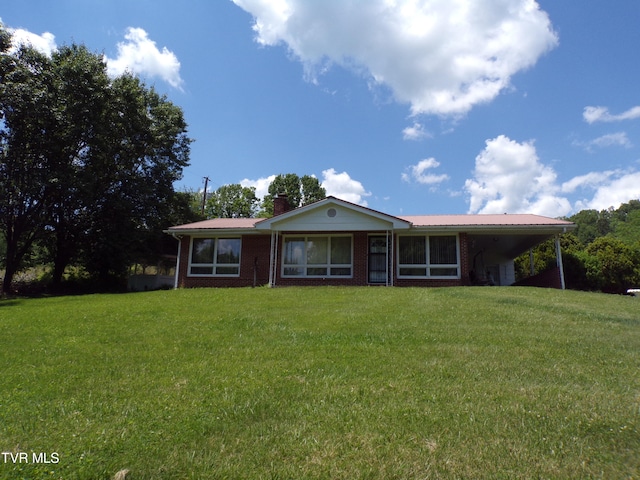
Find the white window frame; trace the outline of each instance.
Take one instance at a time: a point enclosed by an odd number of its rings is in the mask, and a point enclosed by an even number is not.
[[[402,279],[427,279],[450,280],[461,279],[460,250],[460,240],[458,234],[441,234],[437,235],[429,234],[412,234],[410,235],[398,235],[396,257],[396,270],[397,278]],[[456,243],[456,257],[457,263],[453,264],[435,264],[431,263],[430,254],[430,239],[436,237],[455,237]],[[401,239],[406,237],[418,237],[425,238],[425,252],[426,264],[400,264],[401,254]],[[409,268],[416,268],[425,269],[426,275],[401,275],[401,269],[406,269]],[[431,275],[431,269],[456,269],[456,275]]]
[[[353,278],[353,268],[354,254],[353,235],[349,234],[288,234],[283,236],[281,259],[281,274],[282,278],[325,278],[346,279]],[[334,238],[349,238],[350,242],[350,263],[346,264],[335,264],[331,263],[331,240]],[[308,255],[307,249],[309,242],[318,238],[324,238],[328,239],[327,246],[327,263],[317,264],[307,263]],[[304,250],[302,254],[303,263],[297,264],[289,264],[285,263],[286,258],[285,247],[287,239],[297,238],[304,239]],[[348,268],[350,271],[350,275],[343,275],[331,274],[331,268],[336,269],[340,268],[344,269]],[[326,268],[326,274],[312,275],[307,274],[309,269],[321,269]],[[287,268],[300,268],[304,272],[301,274],[289,274],[285,273]]]
[[[191,237],[190,244],[188,261],[188,277],[240,277],[240,271],[242,252],[242,237],[236,236],[228,236],[208,237]],[[238,263],[217,263],[216,261],[218,252],[219,240],[240,240],[240,245]],[[194,241],[197,240],[214,240],[214,246],[212,263],[193,263],[193,255]],[[192,273],[192,267],[208,268],[211,267],[213,273]],[[237,273],[216,273],[218,267],[224,268],[237,267]]]

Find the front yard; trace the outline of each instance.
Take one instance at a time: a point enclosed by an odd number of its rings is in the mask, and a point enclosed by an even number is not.
[[[109,479],[119,470],[130,469],[129,479],[304,478],[350,479],[469,478],[638,478],[640,471],[640,299],[620,296],[527,288],[320,288],[203,289],[0,301],[0,450],[0,478]]]

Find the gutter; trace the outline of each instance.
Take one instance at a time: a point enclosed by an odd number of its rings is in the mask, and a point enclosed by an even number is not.
[[[193,236],[214,235],[257,235],[264,234],[263,232],[259,232],[252,228],[231,229],[227,228],[209,229],[189,229],[163,230],[163,233],[168,234],[174,237],[186,235]]]
[[[529,232],[535,233],[550,234],[565,233],[576,228],[576,225],[549,225],[540,224],[536,225],[445,225],[412,225],[411,231],[416,232],[421,232],[423,231],[432,233],[439,232],[469,232],[491,234],[498,233],[502,234],[509,233],[519,234]]]

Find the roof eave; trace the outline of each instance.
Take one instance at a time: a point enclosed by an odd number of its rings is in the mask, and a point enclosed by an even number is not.
[[[576,228],[576,224],[558,225],[539,224],[537,225],[412,225],[412,231],[427,231],[431,232],[440,231],[446,231],[484,233],[524,233],[529,232],[555,234],[567,233]]]

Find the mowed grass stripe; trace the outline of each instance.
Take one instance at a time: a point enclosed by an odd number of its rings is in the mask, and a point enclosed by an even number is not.
[[[58,464],[0,462],[1,478],[107,479],[126,467],[132,479],[194,478],[637,478],[640,472],[640,303],[634,298],[577,292],[519,288],[463,288],[425,289],[324,287],[318,288],[178,290],[133,294],[0,301],[0,448],[5,452],[57,452]]]

